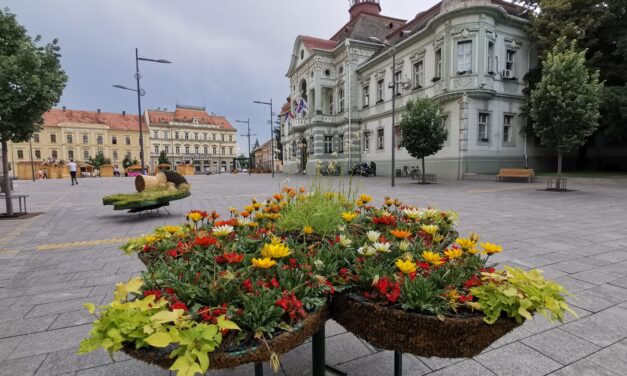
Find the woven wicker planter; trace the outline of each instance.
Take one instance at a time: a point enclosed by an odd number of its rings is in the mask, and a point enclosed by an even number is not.
[[[484,322],[482,315],[474,315],[463,317],[448,317],[443,321],[438,320],[435,316],[420,314],[383,306],[365,301],[356,295],[348,293],[334,295],[331,304],[331,318],[335,320],[349,331],[373,345],[379,348],[403,352],[425,357],[439,357],[448,358],[471,357],[477,355],[492,343],[520,325],[514,320],[505,318],[497,320],[494,324],[490,325]]]
[[[269,348],[278,354],[283,354],[288,352],[303,343],[316,332],[323,328],[329,317],[329,308],[325,305],[315,312],[309,314],[303,321],[298,328],[291,332],[286,332],[278,335],[268,341]],[[243,364],[261,362],[266,361],[270,359],[271,353],[265,345],[259,344],[258,346],[231,352],[219,351],[213,352],[208,354],[210,362],[210,369],[220,369],[236,367]],[[169,358],[169,354],[175,348],[172,346],[161,349],[153,348],[146,348],[136,349],[132,346],[128,345],[123,348],[123,352],[134,358],[150,364],[156,365],[164,369],[169,369],[175,360]]]

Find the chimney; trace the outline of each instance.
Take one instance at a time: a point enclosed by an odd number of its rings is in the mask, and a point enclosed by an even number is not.
[[[125,116],[126,114],[126,112],[124,111],[122,111],[122,115]]]
[[[101,110],[99,109],[97,109],[97,113],[100,114],[101,112]]]
[[[62,106],[62,111],[65,112],[66,110],[66,106]]]

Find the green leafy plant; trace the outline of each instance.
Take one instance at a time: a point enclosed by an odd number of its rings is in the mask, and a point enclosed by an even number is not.
[[[563,322],[565,311],[577,317],[576,313],[569,308],[564,297],[568,294],[562,286],[552,281],[545,280],[541,271],[535,269],[527,272],[519,269],[506,266],[504,271],[489,273],[483,273],[482,279],[488,283],[470,289],[472,293],[479,300],[471,305],[485,313],[484,321],[491,324],[504,314],[520,323],[524,319],[532,319],[532,312],[539,312],[549,320]]]
[[[116,194],[107,196],[103,198],[103,205],[114,205],[114,210],[132,209],[151,206],[159,204],[167,203],[171,201],[185,198],[191,196],[189,184],[181,184],[178,190],[170,187],[164,188],[157,188],[135,193],[125,194]]]
[[[343,205],[338,198],[318,192],[309,195],[289,205],[282,214],[276,225],[281,230],[289,232],[300,232],[306,227],[311,227],[316,234],[321,235],[329,235],[335,233],[339,226],[343,224],[341,217],[341,213],[345,210]]]

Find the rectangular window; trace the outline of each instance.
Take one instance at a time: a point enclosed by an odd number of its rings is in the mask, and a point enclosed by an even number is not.
[[[212,147],[212,152],[214,155],[217,154],[217,147],[215,146]]]
[[[420,88],[424,86],[424,62],[422,61],[418,61],[420,62],[415,63],[413,67],[413,87],[416,88]]]
[[[309,139],[309,143],[307,147],[308,147],[309,153],[310,154],[314,154],[314,138],[312,135]]]
[[[195,146],[195,154],[199,154],[199,147],[197,146]]]
[[[378,130],[377,128],[377,149],[380,150],[384,150],[384,130],[383,128],[379,128]]]
[[[58,155],[57,154],[57,150],[52,150],[51,152],[51,156],[53,159],[57,159]]]
[[[68,150],[68,159],[74,159],[74,152],[72,150]]]
[[[112,136],[111,141],[112,144],[116,145],[117,143],[117,138],[116,136]]]
[[[179,139],[179,132],[175,132],[175,139]]]
[[[206,133],[204,133],[204,140],[208,140],[208,134]]]
[[[435,52],[435,78],[440,79],[442,75],[442,51],[443,50],[439,49]]]
[[[196,141],[197,140],[199,139],[199,134],[198,133],[194,133],[194,137]]]
[[[51,133],[50,138],[51,143],[56,143],[56,134],[52,134]]]
[[[37,133],[33,135],[33,140],[35,143],[39,143],[40,141],[40,135]]]
[[[42,159],[41,158],[41,150],[36,150],[34,151],[35,155],[35,158],[38,160]]]
[[[164,145],[164,150],[166,154],[169,154],[169,145]]]
[[[363,145],[363,150],[364,152],[368,152],[369,151],[370,139],[370,132],[364,132]]]
[[[493,75],[495,71],[495,67],[494,69],[495,63],[494,46],[494,42],[489,42],[488,45],[487,60],[487,64],[488,74],[489,74]]]
[[[396,96],[401,95],[402,91],[402,71],[397,71],[394,75],[394,92]]]
[[[509,50],[509,48],[506,52],[505,70],[503,74],[504,78],[511,78],[515,77],[515,56],[516,52],[513,50]]]
[[[511,143],[513,138],[512,136],[513,116],[514,115],[505,115],[504,117],[503,134],[503,143]]]
[[[224,141],[225,141],[225,135],[223,134],[221,134],[221,140]]]
[[[190,152],[190,150],[188,146],[186,146],[185,149],[185,154],[189,154]]]
[[[154,149],[155,154],[159,154],[160,153],[159,150],[159,145],[156,145],[155,144]]]
[[[344,153],[344,135],[339,135],[338,146],[338,153]]]
[[[379,80],[377,83],[377,103],[382,102],[384,99],[384,80]]]
[[[88,144],[89,142],[89,136],[87,134],[83,134],[82,136],[82,140],[83,144]]]
[[[131,145],[131,140],[130,136],[125,136],[125,141],[126,145]]]
[[[369,86],[364,86],[362,90],[363,90],[363,94],[362,98],[363,102],[363,107],[368,107],[369,105]]]
[[[186,132],[184,134],[184,139],[187,140],[189,139],[189,134],[190,133]]]
[[[22,159],[24,158],[24,154],[23,150],[17,150],[17,157],[18,159]]]
[[[117,161],[118,159],[118,152],[117,150],[113,150],[112,153],[112,155],[113,161]]]
[[[83,153],[83,160],[86,161],[89,159],[89,150],[84,150]]]
[[[225,149],[223,146],[221,149],[221,155],[225,155]]]
[[[338,113],[340,113],[344,112],[344,99],[345,95],[343,87],[338,90]]]
[[[159,137],[159,133],[158,131],[154,131],[153,134],[155,139],[158,139]]]
[[[333,137],[331,136],[324,136],[324,153],[327,154],[331,154],[333,151]]]
[[[215,140],[216,140],[216,135],[214,132],[212,135],[212,139]]]
[[[465,74],[472,73],[472,41],[462,41],[457,43],[457,74]]]
[[[103,143],[103,136],[101,135],[97,135],[97,143],[98,145],[102,145]]]
[[[232,142],[233,141],[232,136],[233,135],[229,135],[229,142]]]
[[[478,141],[481,142],[485,143],[489,142],[489,116],[491,116],[487,113],[479,113],[478,130]]]
[[[180,154],[180,147],[178,146],[175,147],[175,152],[176,154]]]
[[[169,137],[169,132],[165,131],[163,132],[164,138],[165,139],[167,140]]]
[[[204,154],[208,154],[208,146],[204,146],[204,148],[203,151],[204,149]]]
[[[229,147],[229,155],[233,155],[233,147]]]
[[[131,158],[131,152],[130,150],[126,150],[125,152],[125,156],[129,159]]]
[[[67,134],[66,136],[67,144],[72,144],[73,142],[73,138],[72,134]]]

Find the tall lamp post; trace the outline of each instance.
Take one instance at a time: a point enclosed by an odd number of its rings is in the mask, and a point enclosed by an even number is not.
[[[270,117],[269,122],[270,128],[271,134],[270,132],[271,140],[271,161],[272,165],[271,168],[272,174],[272,178],[274,178],[275,171],[274,160],[274,140],[273,123],[272,118],[273,120],[273,109],[272,100],[271,98],[269,102],[258,101],[254,101],[253,103],[258,104],[268,105],[270,108]]]
[[[392,50],[392,81],[391,85],[392,89],[392,131],[391,138],[392,142],[391,165],[391,186],[394,187],[395,185],[395,151],[396,147],[395,128],[395,102],[397,94],[396,86],[401,83],[396,81],[395,75],[396,63],[396,46],[385,41],[381,41],[381,40],[375,37],[368,37],[369,40],[382,46],[390,47]]]
[[[238,123],[243,123],[247,124],[247,133],[241,136],[244,136],[248,138],[248,160],[249,158],[248,165],[248,171],[249,175],[251,175],[251,171],[252,161],[251,152],[250,137],[252,136],[250,133],[250,119],[245,120],[247,121],[237,120],[235,121]]]
[[[137,93],[138,109],[139,136],[140,148],[140,154],[142,173],[144,174],[146,173],[145,166],[144,151],[143,142],[142,119],[141,100],[141,96],[145,96],[145,91],[140,88],[140,82],[141,76],[139,70],[139,61],[146,61],[165,64],[170,64],[171,62],[167,60],[163,59],[151,59],[147,58],[139,57],[138,52],[138,48],[135,49],[136,71],[135,75],[137,88],[135,89],[129,88],[122,85],[113,85],[113,87],[125,90],[133,91]]]

